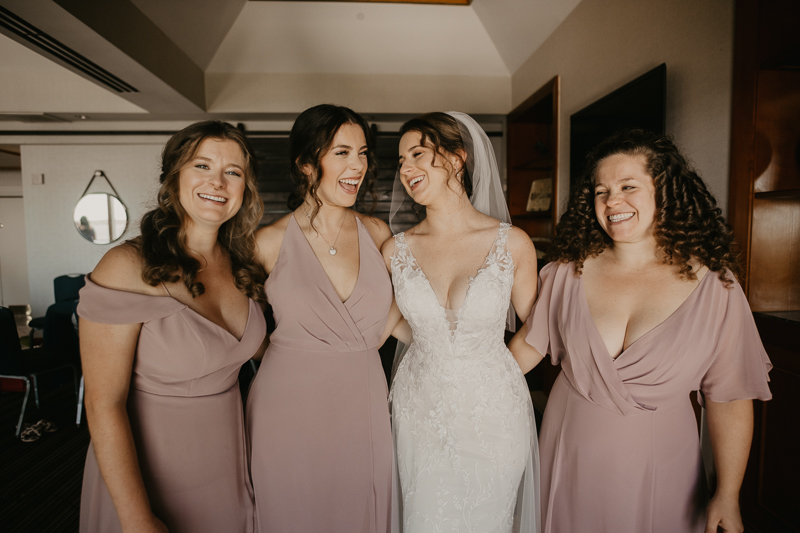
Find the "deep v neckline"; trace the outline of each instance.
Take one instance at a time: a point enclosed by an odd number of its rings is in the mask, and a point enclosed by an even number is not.
[[[291,217],[301,237],[307,246],[316,263],[327,281],[328,286],[334,293],[339,301],[345,306],[355,293],[359,285],[363,268],[362,261],[361,229],[359,218],[355,217],[357,229],[358,257],[358,272],[356,281],[351,292],[346,299],[342,300],[335,288],[331,280],[313,249],[313,248],[303,232],[295,218],[294,213],[292,213]]]
[[[455,313],[460,320],[461,311],[465,307],[472,288],[475,282],[482,272],[486,270],[488,266],[488,261],[494,251],[504,225],[501,223],[493,240],[490,248],[485,257],[481,266],[474,275],[469,277],[469,282],[462,302],[458,309],[450,309],[441,304],[435,291],[429,279],[421,265],[416,258],[410,246],[405,237],[405,232],[403,235],[403,240],[409,255],[420,272],[435,300],[442,312],[445,319],[449,322],[447,318],[447,312],[450,311]],[[457,331],[458,325],[456,325],[455,331]]]
[[[241,337],[237,338],[230,330],[206,317],[197,311],[186,305],[187,309],[205,321],[215,326],[226,333],[238,343],[241,343],[247,332],[252,315],[252,304],[254,303],[252,299],[248,297],[248,316]]]
[[[581,293],[581,299],[587,321],[590,323],[592,330],[601,341],[605,353],[611,361],[615,363],[625,354],[631,351],[631,349],[643,339],[661,329],[672,320],[675,316],[680,314],[684,308],[686,308],[689,301],[696,297],[700,291],[707,277],[712,273],[709,269],[688,297],[668,316],[662,321],[634,340],[628,347],[623,349],[616,357],[611,356],[604,338],[597,327],[589,307],[582,276],[579,276],[579,289]]]
[[[238,343],[240,343],[246,334],[249,327],[252,315],[253,315],[252,308],[254,301],[248,297],[248,312],[245,324],[241,337],[238,337],[225,327],[217,323],[210,319],[180,300],[172,296],[165,284],[162,281],[162,286],[167,293],[167,297],[179,303],[194,314],[206,322],[218,328],[226,333]]]

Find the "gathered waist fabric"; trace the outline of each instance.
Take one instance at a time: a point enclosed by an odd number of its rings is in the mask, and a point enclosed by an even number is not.
[[[320,349],[294,348],[283,345],[279,343],[270,342],[264,357],[265,359],[271,354],[277,353],[284,354],[306,354],[310,356],[326,357],[327,358],[340,356],[351,356],[366,355],[378,353],[378,346],[360,350],[336,350],[329,346],[320,347]]]

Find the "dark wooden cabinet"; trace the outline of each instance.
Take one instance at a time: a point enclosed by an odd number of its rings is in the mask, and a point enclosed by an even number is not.
[[[556,76],[538,90],[507,116],[507,190],[509,210],[513,224],[522,229],[530,236],[536,247],[540,269],[544,264],[544,255],[553,239],[558,218],[558,195],[559,107],[560,78]],[[543,411],[547,396],[561,368],[544,362],[527,374],[526,378],[533,395],[534,405],[539,412]]]
[[[509,209],[513,224],[523,229],[530,235],[539,251],[545,252],[554,234],[557,221],[559,94],[559,77],[555,77],[509,114],[507,121],[507,188]],[[534,199],[535,208],[530,210],[531,192],[538,194],[538,199]],[[549,204],[546,200],[549,190]]]
[[[742,490],[742,514],[748,532],[761,533],[800,531],[800,344],[800,4],[794,0],[736,0],[729,219],[741,248],[745,266],[744,286],[763,342],[774,366],[770,374],[773,399],[768,402],[755,402],[755,428],[752,450]]]

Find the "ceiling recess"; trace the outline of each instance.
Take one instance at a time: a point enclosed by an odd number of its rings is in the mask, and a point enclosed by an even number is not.
[[[472,0],[321,0],[324,1],[329,1],[371,3],[392,3],[415,4],[422,4],[467,5],[471,4]],[[251,1],[285,1],[283,0],[248,0]],[[318,0],[290,0],[299,2],[308,1],[320,1]]]
[[[109,72],[93,62],[4,8],[0,6],[0,27],[33,45],[52,57],[118,93],[139,93],[137,89]]]

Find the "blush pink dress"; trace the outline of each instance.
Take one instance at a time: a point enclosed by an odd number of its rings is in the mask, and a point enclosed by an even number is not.
[[[174,533],[252,532],[254,528],[254,509],[247,465],[246,442],[241,397],[238,385],[239,368],[257,351],[266,334],[266,322],[258,305],[250,299],[248,320],[242,339],[238,340],[228,331],[198,314],[179,301],[168,296],[159,297],[109,289],[96,284],[87,275],[85,287],[80,291],[79,316],[89,321],[108,324],[142,323],[133,369],[127,407],[139,464],[153,512]],[[121,532],[115,508],[100,472],[91,443],[86,460],[81,501],[80,528],[81,533]]]
[[[736,281],[728,290],[715,272],[709,272],[683,304],[672,315],[612,359],[592,319],[580,277],[575,277],[573,264],[551,263],[541,270],[539,298],[527,322],[529,332],[525,341],[563,367],[547,402],[540,438],[543,533],[680,533],[704,531],[708,496],[703,473],[696,420],[690,402],[690,391],[700,390],[708,401],[724,402],[742,399],[771,399],[767,375],[771,365],[761,343],[746,297]]]
[[[293,216],[289,219],[276,265],[265,283],[266,294],[275,314],[276,329],[270,336],[270,343],[248,396],[246,417],[251,446],[251,468],[259,531],[273,533],[384,533],[389,529],[393,452],[386,381],[377,349],[392,301],[392,288],[386,266],[367,229],[358,221],[360,260],[358,280],[351,296],[342,302]]]

